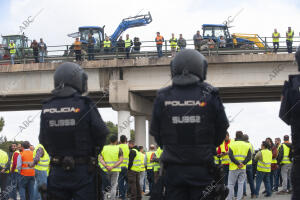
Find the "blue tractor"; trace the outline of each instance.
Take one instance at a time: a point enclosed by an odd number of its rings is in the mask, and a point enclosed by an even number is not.
[[[112,46],[115,47],[118,39],[123,32],[130,28],[144,26],[151,23],[152,21],[152,17],[149,11],[148,14],[144,15],[138,15],[133,17],[129,17],[122,20],[122,21],[114,32],[110,37],[111,43],[112,41]],[[95,26],[81,26],[83,27],[79,27],[79,31],[75,33],[69,34],[68,35],[69,37],[73,37],[74,38],[79,37],[82,44],[87,44],[89,34],[92,34],[96,41],[95,49],[100,49],[105,39],[104,26],[103,27]]]

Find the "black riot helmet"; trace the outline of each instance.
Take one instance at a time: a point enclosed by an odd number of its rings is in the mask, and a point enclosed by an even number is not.
[[[55,94],[55,95],[62,96],[69,96],[74,93],[77,92],[81,94],[86,93],[87,91],[87,83],[88,77],[87,75],[81,67],[81,66],[75,63],[70,62],[66,62],[57,67],[57,68],[54,74],[54,85],[55,89],[51,92]]]
[[[200,81],[202,82],[206,79],[207,67],[207,62],[205,58],[202,54],[195,50],[189,49],[185,49],[187,50],[183,50],[176,54],[175,58],[171,61],[171,70],[172,80],[174,85],[179,85],[183,86],[192,84],[196,83]]]
[[[295,56],[298,66],[298,71],[300,71],[300,48],[299,46],[296,52]]]

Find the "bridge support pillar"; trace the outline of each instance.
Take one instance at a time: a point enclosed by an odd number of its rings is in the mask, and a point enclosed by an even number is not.
[[[125,135],[126,136],[129,141],[130,139],[130,122],[131,124],[130,115],[130,111],[123,110],[119,110],[118,113],[118,137],[119,139],[121,135]]]
[[[142,147],[146,148],[146,116],[141,116],[137,115],[136,117],[135,115],[135,141],[138,146],[144,146]]]
[[[151,120],[148,120],[148,151],[151,144],[154,144],[155,146],[156,143],[154,138],[151,134],[150,136],[151,124]]]

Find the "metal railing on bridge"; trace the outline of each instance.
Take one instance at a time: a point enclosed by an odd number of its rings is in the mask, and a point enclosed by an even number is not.
[[[234,42],[226,43],[226,47],[220,47],[221,45],[218,41],[210,44],[208,40],[202,40],[200,52],[206,56],[215,55],[226,55],[249,54],[266,54],[275,53],[273,46],[272,37],[260,37],[258,42]],[[54,46],[48,46],[46,56],[45,54],[44,62],[54,62],[75,61],[75,53],[73,45],[56,45]],[[92,60],[115,59],[113,58],[122,59],[126,59],[126,54],[125,49],[121,52],[119,48],[115,47],[111,48],[108,52],[104,51],[104,47],[95,47],[93,51],[94,59]],[[135,51],[131,47],[130,58],[151,57],[157,57],[157,52],[156,45],[155,41],[141,41],[140,51]],[[32,48],[17,48],[17,55],[15,59],[14,58],[15,63],[31,63],[35,62],[35,58],[33,54]],[[171,51],[170,40],[165,40],[162,47],[163,52],[163,56],[171,57]],[[279,47],[276,53],[287,53],[287,48],[286,44],[285,37],[281,37],[279,43]],[[9,64],[10,60],[9,56],[3,57],[4,52],[8,52],[8,49],[2,48],[0,51],[0,65]],[[87,46],[83,44],[81,54],[83,60],[88,60],[88,53]],[[300,44],[300,37],[294,37],[293,45],[292,50],[294,53]],[[190,39],[186,41],[186,48],[194,49],[194,41]],[[176,51],[180,51],[179,46]],[[263,48],[258,46],[262,46],[263,43]]]

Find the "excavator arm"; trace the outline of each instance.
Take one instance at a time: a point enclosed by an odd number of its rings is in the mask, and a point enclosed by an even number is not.
[[[122,33],[128,29],[131,28],[137,27],[144,26],[152,22],[152,17],[149,11],[148,14],[144,15],[138,15],[133,17],[129,17],[122,20],[122,21],[119,25],[115,31],[111,36],[110,39],[114,47],[117,41],[117,40]]]

